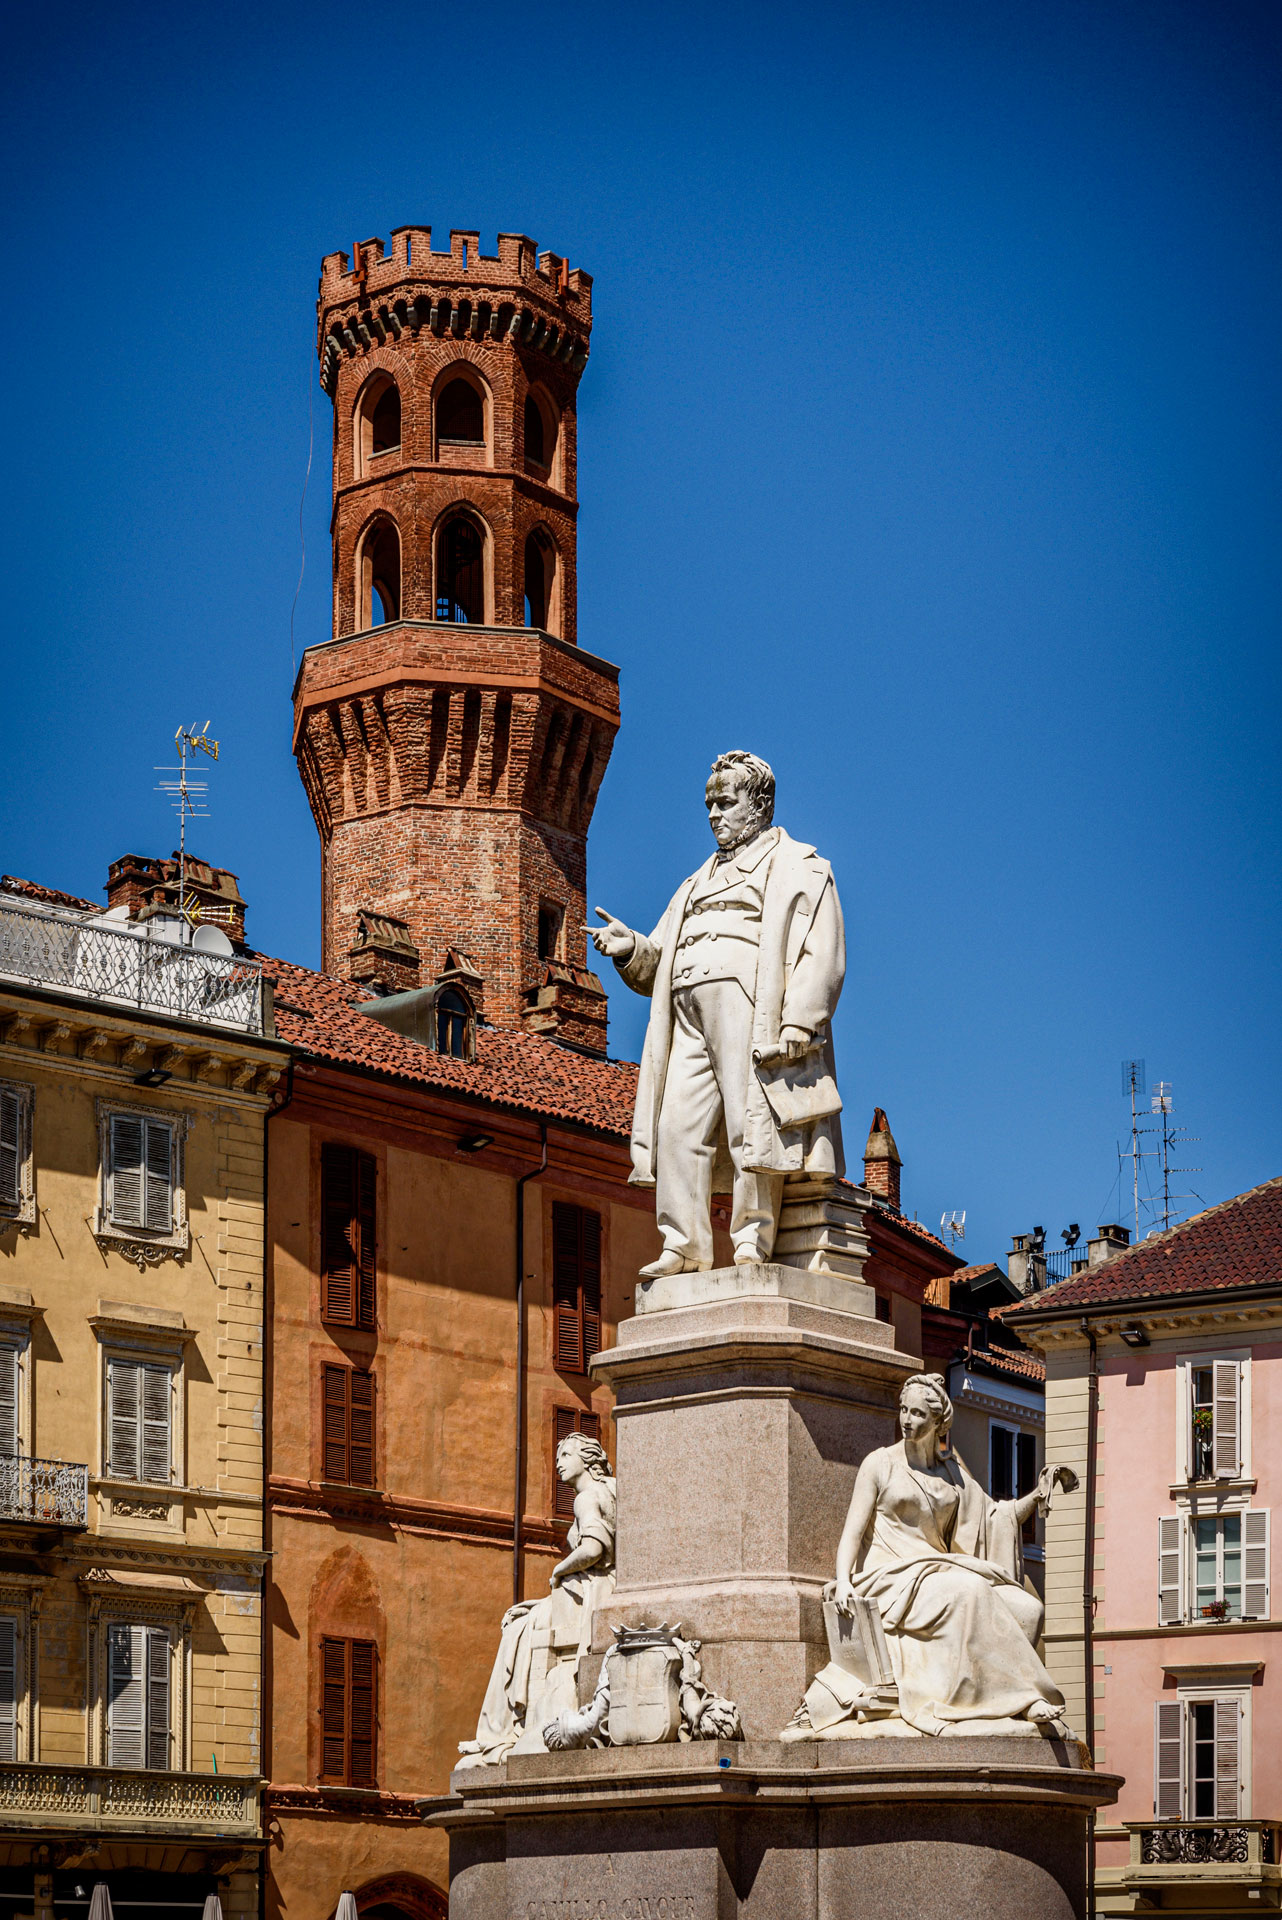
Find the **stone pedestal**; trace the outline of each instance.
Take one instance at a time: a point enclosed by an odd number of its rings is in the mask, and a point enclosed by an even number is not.
[[[1084,1920],[1087,1820],[1093,1809],[1115,1799],[1119,1780],[1087,1770],[1075,1741],[974,1736],[940,1740],[903,1738],[785,1748],[775,1742],[635,1748],[512,1758],[504,1766],[455,1774],[451,1798],[423,1806],[430,1820],[451,1830],[450,1920],[809,1920]]]
[[[829,1653],[820,1609],[859,1463],[867,1451],[892,1440],[900,1384],[920,1363],[895,1349],[891,1326],[875,1319],[872,1289],[830,1272],[769,1263],[680,1275],[639,1285],[637,1317],[620,1325],[617,1345],[593,1358],[593,1369],[615,1392],[618,1521],[614,1602],[597,1616],[594,1652],[605,1653],[616,1625],[676,1623],[701,1640],[704,1678],[712,1688],[738,1702],[748,1739],[776,1738]]]

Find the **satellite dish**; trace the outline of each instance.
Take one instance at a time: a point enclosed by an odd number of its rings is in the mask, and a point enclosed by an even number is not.
[[[217,925],[208,923],[197,926],[193,935],[191,944],[194,950],[210,955],[229,957],[233,955],[234,950],[231,942],[225,932]]]

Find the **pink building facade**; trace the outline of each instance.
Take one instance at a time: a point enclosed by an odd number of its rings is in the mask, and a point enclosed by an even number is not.
[[[1282,1500],[1282,1180],[1275,1180],[1050,1289],[1002,1317],[1046,1357],[1046,1458],[1075,1468],[1080,1490],[1055,1505],[1046,1532],[1046,1662],[1066,1693],[1071,1721],[1093,1747],[1096,1764],[1127,1779],[1118,1805],[1096,1829],[1096,1910],[1100,1915],[1163,1912],[1202,1917],[1277,1911],[1282,1904],[1282,1616],[1271,1534]]]

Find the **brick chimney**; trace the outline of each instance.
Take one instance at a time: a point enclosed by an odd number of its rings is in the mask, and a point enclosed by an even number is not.
[[[110,864],[106,889],[109,908],[128,906],[130,919],[146,919],[156,915],[175,916],[180,910],[179,887],[180,857],[176,850],[168,859],[128,854]],[[196,900],[197,921],[220,926],[233,942],[244,942],[246,905],[239,891],[237,875],[187,855],[185,881],[187,901]]]
[[[900,1210],[900,1186],[902,1162],[884,1110],[878,1107],[874,1112],[864,1158],[864,1183],[869,1191],[886,1199],[896,1211]]]

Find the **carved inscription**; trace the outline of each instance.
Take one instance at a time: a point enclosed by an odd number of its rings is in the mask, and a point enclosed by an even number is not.
[[[528,1900],[520,1911],[519,1920],[697,1920],[698,1910],[694,1896],[688,1892],[640,1893],[621,1895],[612,1891],[609,1895],[583,1895],[557,1899]]]

